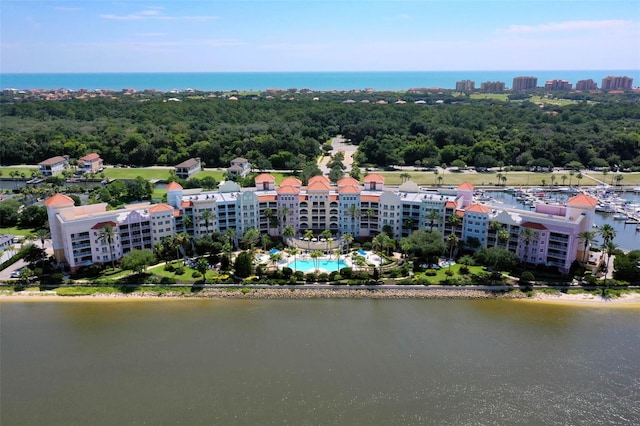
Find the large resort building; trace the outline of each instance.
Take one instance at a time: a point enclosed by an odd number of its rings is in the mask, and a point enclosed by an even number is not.
[[[454,234],[470,246],[486,247],[502,246],[517,254],[520,259],[530,264],[553,266],[566,273],[575,259],[582,259],[584,247],[577,238],[580,232],[592,229],[597,201],[584,193],[574,196],[563,205],[538,204],[533,211],[477,203],[473,185],[464,183],[456,188],[427,189],[409,180],[398,187],[386,187],[382,176],[375,174],[366,175],[363,184],[350,177],[343,178],[334,185],[324,176],[314,176],[305,186],[295,177],[284,178],[277,187],[275,178],[269,174],[260,174],[255,179],[255,188],[242,188],[233,181],[224,182],[216,191],[185,189],[174,181],[167,186],[167,203],[156,204],[142,203],[108,211],[106,203],[75,207],[72,198],[58,193],[46,200],[56,262],[67,265],[73,271],[82,266],[118,260],[133,249],[150,249],[165,237],[184,232],[193,237],[201,237],[213,232],[224,232],[230,228],[239,237],[252,227],[274,236],[282,236],[285,227],[291,226],[299,238],[309,229],[317,234],[329,229],[336,239],[348,233],[357,238],[371,238],[383,231],[391,232],[397,240],[418,229],[439,230],[445,237]],[[457,222],[449,218],[454,214],[460,218]],[[528,237],[522,237],[526,228]]]

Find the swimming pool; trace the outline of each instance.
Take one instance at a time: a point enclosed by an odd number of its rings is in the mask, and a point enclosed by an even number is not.
[[[350,266],[341,260],[337,261],[338,260],[319,258],[314,261],[313,259],[308,260],[298,259],[287,264],[287,266],[295,271],[310,272],[315,272],[316,264],[320,272],[329,272],[338,271],[341,269]]]

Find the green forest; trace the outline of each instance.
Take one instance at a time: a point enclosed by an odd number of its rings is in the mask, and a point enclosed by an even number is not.
[[[15,100],[3,95],[0,106],[0,165],[34,164],[55,155],[67,155],[76,159],[90,152],[98,152],[107,164],[123,164],[137,166],[174,165],[190,157],[201,157],[207,167],[228,167],[230,160],[239,156],[248,158],[257,169],[298,169],[321,154],[323,145],[333,136],[342,135],[359,145],[358,160],[361,165],[417,165],[429,167],[461,160],[468,166],[485,167],[503,166],[542,167],[574,165],[588,167],[617,167],[630,171],[640,171],[640,105],[638,96],[602,96],[597,102],[581,100],[559,105],[547,104],[541,105],[525,100],[474,99],[443,94],[420,95],[426,104],[413,104],[412,94],[386,94],[389,104],[376,104],[382,95],[366,94],[373,101],[364,103],[352,95],[332,95],[313,100],[316,95],[297,93],[294,100],[288,97],[240,96],[236,102],[220,97],[183,97],[178,101],[167,101],[167,96],[129,97],[118,95],[113,99],[42,101]],[[401,95],[408,103],[395,104]]]

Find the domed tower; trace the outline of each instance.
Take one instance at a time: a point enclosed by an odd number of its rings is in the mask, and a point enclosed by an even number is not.
[[[456,190],[457,198],[462,197],[462,208],[465,208],[473,203],[473,194],[474,186],[468,182],[464,182],[458,186]]]
[[[181,202],[183,191],[183,187],[175,181],[170,183],[166,186],[167,192],[167,203],[177,209],[181,209]]]
[[[64,246],[60,221],[56,218],[59,212],[65,209],[74,208],[74,202],[72,198],[60,193],[57,193],[45,200],[45,205],[46,205],[54,255],[56,262],[65,264],[66,260],[64,253]]]

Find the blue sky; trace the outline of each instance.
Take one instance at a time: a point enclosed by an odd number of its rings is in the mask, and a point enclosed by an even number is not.
[[[640,1],[505,0],[501,1],[422,0],[404,1],[389,0],[293,1],[276,0],[174,1],[65,1],[1,0],[0,5],[0,72],[117,72],[314,71],[455,70],[640,69]]]

